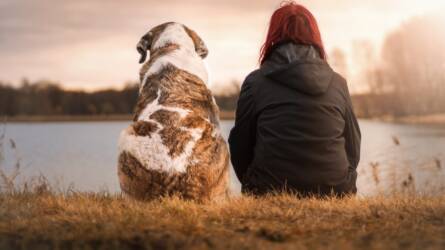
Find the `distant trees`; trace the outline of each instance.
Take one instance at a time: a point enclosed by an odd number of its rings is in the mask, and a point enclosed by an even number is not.
[[[136,103],[138,95],[138,84],[134,82],[129,82],[122,90],[103,90],[92,92],[66,90],[60,87],[59,83],[45,80],[31,83],[27,80],[23,80],[20,86],[16,87],[0,82],[0,116],[9,116],[11,117],[21,115],[32,116],[71,115],[104,115],[131,114]],[[214,96],[221,110],[230,111],[235,109],[239,91],[239,85],[232,83],[234,89],[221,95]]]
[[[0,82],[0,115],[12,116],[23,115],[95,115],[118,114],[126,114],[131,112],[135,104],[138,93],[138,89],[136,83],[129,83],[121,90],[104,90],[91,93],[80,91],[63,90],[58,83],[49,81],[40,81],[33,83],[24,80],[20,86],[16,88]]]
[[[215,99],[220,109],[224,111],[233,111],[236,109],[237,103],[239,96],[240,91],[241,83],[235,80],[233,80],[226,86],[225,86],[224,90],[217,93],[212,93],[215,95]]]

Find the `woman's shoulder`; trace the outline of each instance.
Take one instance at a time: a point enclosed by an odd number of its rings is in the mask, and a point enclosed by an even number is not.
[[[347,82],[346,78],[342,76],[342,75],[335,71],[333,71],[333,76],[331,81],[331,85],[334,85],[343,90],[347,90],[348,89]]]
[[[331,82],[331,85],[332,89],[336,89],[334,90],[341,95],[343,100],[346,104],[348,104],[350,99],[350,94],[347,79],[340,74],[334,71],[333,78]]]
[[[262,75],[260,71],[260,69],[255,69],[257,70],[254,70],[247,75],[244,81],[244,83],[251,82],[259,79]]]
[[[260,83],[265,81],[262,79],[262,75],[259,70],[260,69],[256,69],[248,74],[245,78],[241,86],[240,95],[243,96],[253,96],[256,91],[257,93],[256,89],[258,89],[258,86],[262,84]]]
[[[257,88],[262,85],[264,85],[262,84],[268,81],[268,80],[261,71],[260,69],[256,69],[249,73],[245,78],[242,85],[245,88]]]

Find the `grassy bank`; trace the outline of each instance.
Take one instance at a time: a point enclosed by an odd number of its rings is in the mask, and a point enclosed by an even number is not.
[[[445,249],[445,196],[435,198],[402,196],[359,199],[355,198],[323,200],[309,199],[300,200],[288,195],[273,196],[257,199],[250,197],[239,197],[218,205],[201,205],[172,198],[149,202],[141,202],[130,200],[118,195],[75,193],[68,195],[56,195],[43,192],[39,194],[32,193],[0,194],[0,249],[20,248],[31,249],[65,248],[86,249],[267,249],[349,249],[353,248],[368,249]]]

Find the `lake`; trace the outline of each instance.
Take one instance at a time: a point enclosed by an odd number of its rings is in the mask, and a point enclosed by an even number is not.
[[[0,164],[5,171],[10,173],[15,163],[19,160],[21,167],[20,181],[41,174],[47,177],[51,183],[61,188],[71,185],[77,190],[84,191],[102,191],[119,192],[119,186],[116,169],[117,153],[117,142],[120,131],[128,126],[129,122],[50,122],[48,123],[9,123],[0,127],[0,135],[4,130],[6,137],[3,148],[4,159]],[[367,195],[398,190],[412,189],[418,192],[434,192],[443,191],[445,180],[445,126],[407,125],[386,123],[375,121],[360,120],[360,124],[362,132],[362,155],[359,167],[358,188],[360,194]],[[226,139],[233,124],[233,121],[222,121],[221,128]],[[239,192],[240,186],[232,170],[231,181],[231,187],[234,192]],[[9,139],[13,139],[18,150],[13,150],[10,146]]]

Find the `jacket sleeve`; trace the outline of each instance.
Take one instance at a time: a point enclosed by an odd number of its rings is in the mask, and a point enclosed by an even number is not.
[[[236,174],[241,183],[242,183],[247,170],[253,159],[256,136],[256,129],[255,108],[251,86],[246,80],[242,85],[236,111],[235,125],[231,131],[228,139],[231,156],[231,161]]]
[[[346,84],[346,103],[345,126],[345,140],[346,142],[345,147],[349,163],[355,170],[358,165],[360,160],[361,140],[361,133],[358,122],[353,110],[352,103],[349,91]]]

